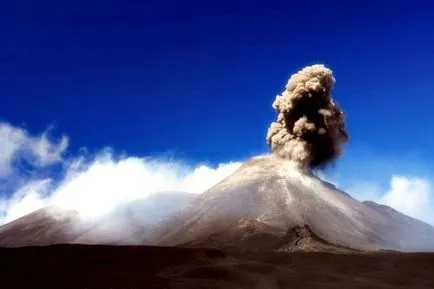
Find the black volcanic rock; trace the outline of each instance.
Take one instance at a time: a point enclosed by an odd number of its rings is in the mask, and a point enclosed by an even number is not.
[[[341,289],[423,289],[434,288],[434,253],[401,253],[381,252],[357,254],[349,253],[336,254],[309,252],[294,252],[290,254],[283,252],[254,252],[224,251],[212,249],[165,247],[80,245],[69,244],[38,247],[10,248],[0,248],[0,256],[1,288],[13,289],[32,288],[55,289],[100,288],[111,288],[115,289],[132,288],[160,289],[164,288],[177,289],[202,289],[206,288],[223,289],[247,288],[282,289],[292,288],[303,289],[322,289],[326,288]]]
[[[297,226],[289,228],[285,236],[282,240],[277,249],[277,251],[284,252],[307,251],[320,252],[349,253],[353,252],[357,252],[358,250],[353,249],[341,246],[337,244],[333,244],[323,239],[315,234],[307,224],[302,226]]]
[[[224,230],[217,232],[205,237],[200,238],[188,243],[177,245],[181,247],[206,248],[210,248],[230,250],[231,249],[247,251],[268,251],[285,252],[306,251],[351,253],[358,251],[356,250],[331,243],[317,236],[308,225],[290,227],[286,232],[277,228],[252,220],[239,220]]]

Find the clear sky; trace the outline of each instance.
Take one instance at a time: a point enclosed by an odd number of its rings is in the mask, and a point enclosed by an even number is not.
[[[277,94],[281,92],[290,75],[306,65],[322,62],[333,70],[337,81],[334,96],[347,115],[348,129],[351,138],[344,156],[328,173],[330,178],[348,188],[359,182],[386,189],[393,175],[415,176],[430,181],[434,170],[433,106],[434,102],[434,5],[429,1],[196,1],[21,1],[2,2],[0,13],[0,72],[1,120],[34,134],[42,132],[50,125],[56,126],[50,132],[56,141],[65,133],[69,138],[68,155],[76,155],[83,146],[92,152],[108,146],[117,151],[136,156],[170,155],[191,162],[221,163],[240,160],[268,151],[265,141],[266,130],[275,116],[271,104]]]

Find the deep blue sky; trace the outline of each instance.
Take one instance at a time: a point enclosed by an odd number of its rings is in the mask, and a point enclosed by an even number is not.
[[[190,160],[216,162],[242,159],[267,150],[265,139],[266,129],[275,116],[271,106],[276,94],[281,92],[290,74],[309,64],[324,63],[333,69],[337,82],[334,96],[346,112],[351,140],[339,166],[343,174],[350,168],[353,175],[357,172],[356,163],[365,169],[364,174],[378,175],[378,168],[389,167],[387,172],[412,167],[410,173],[426,167],[432,169],[434,83],[434,10],[429,1],[167,1],[140,1],[140,4],[128,1],[9,1],[0,6],[0,118],[16,125],[24,125],[32,132],[43,131],[49,123],[57,125],[54,135],[64,133],[71,137],[71,153],[83,146],[93,149],[109,146],[132,155],[147,155],[171,153]]]

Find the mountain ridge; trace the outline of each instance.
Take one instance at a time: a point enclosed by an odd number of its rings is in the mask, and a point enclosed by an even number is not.
[[[34,212],[8,224],[0,227],[0,246],[15,246],[44,245],[62,243],[143,245],[227,248],[247,250],[268,250],[277,251],[312,250],[338,252],[344,250],[354,252],[360,250],[434,251],[434,227],[405,215],[389,207],[371,202],[360,202],[345,192],[339,190],[333,185],[323,181],[308,171],[297,168],[293,163],[272,155],[265,155],[250,159],[231,175],[201,195],[188,195],[168,194],[155,197],[153,202],[126,206],[111,217],[89,225],[77,227],[79,219],[78,214],[51,207]],[[301,232],[301,242],[291,243],[297,234]],[[157,223],[147,227],[147,216]]]

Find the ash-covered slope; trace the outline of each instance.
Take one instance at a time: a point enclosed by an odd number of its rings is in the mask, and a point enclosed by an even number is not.
[[[363,203],[367,206],[372,208],[389,219],[394,221],[383,232],[385,238],[393,240],[398,244],[398,247],[404,247],[415,248],[410,250],[425,251],[434,251],[434,247],[433,243],[434,239],[434,227],[426,223],[403,214],[389,206],[381,205],[371,201],[364,201]]]
[[[244,230],[238,225],[244,222],[254,224],[259,234],[283,234],[294,227],[307,225],[318,237],[330,243],[352,248],[368,250],[389,249],[412,251],[431,246],[434,250],[434,239],[429,243],[415,239],[408,243],[390,236],[387,231],[392,228],[401,235],[411,233],[408,226],[402,226],[398,217],[385,214],[369,206],[354,199],[347,194],[337,190],[332,186],[311,175],[297,169],[288,161],[272,155],[253,158],[232,175],[197,198],[180,213],[168,219],[154,232],[151,239],[154,244],[163,245],[179,245],[200,243],[203,247],[207,245],[205,240],[208,240],[210,246],[224,246],[229,244],[244,243],[234,240],[237,230]],[[434,228],[426,226],[427,234],[434,232]],[[240,238],[244,238],[245,234],[239,233]]]
[[[0,246],[7,247],[36,246],[63,243],[70,243],[84,232],[84,227],[77,227],[79,220],[78,212],[72,211],[67,211],[53,206],[49,206],[38,210],[0,227]]]
[[[294,252],[298,251],[346,253],[356,252],[357,250],[331,243],[321,238],[314,233],[308,225],[291,227],[286,232],[278,228],[272,227],[260,222],[253,220],[247,220],[241,219],[222,230],[207,236],[202,237],[188,243],[179,245],[183,247],[207,247],[229,249],[265,252],[269,251],[288,252]]]

